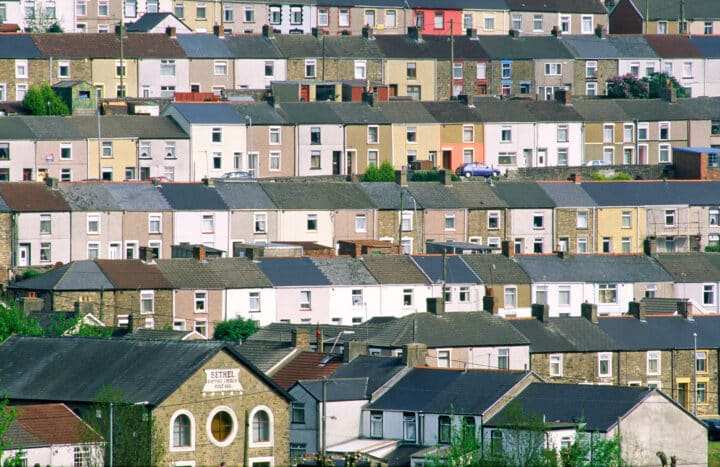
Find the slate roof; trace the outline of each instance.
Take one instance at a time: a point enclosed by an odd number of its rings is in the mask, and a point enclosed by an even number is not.
[[[344,257],[320,257],[316,258],[310,258],[315,265],[330,282],[333,285],[343,285],[347,286],[352,285],[376,285],[377,281],[375,279],[365,267],[363,262],[354,258]]]
[[[716,182],[700,181],[695,182],[679,181],[664,182],[660,181],[626,182],[614,181],[609,182],[583,182],[582,187],[593,199],[600,206],[645,206],[704,205],[709,206],[716,205],[720,190],[720,183]]]
[[[316,333],[320,328],[325,344],[335,339],[340,332],[347,330],[354,330],[355,326],[347,325],[315,324],[277,323],[272,323],[264,327],[248,338],[248,341],[260,341],[280,343],[288,343],[292,341],[292,331],[295,329],[307,331],[311,344],[317,344]]]
[[[695,118],[716,119],[720,114],[720,97],[698,97],[694,98],[682,98],[677,100],[677,103],[681,106],[685,107]]]
[[[631,411],[655,389],[646,388],[594,385],[532,383],[513,399],[513,403],[518,405],[527,416],[534,415],[542,418],[549,423],[555,422],[576,424],[581,422],[585,423],[587,432],[606,432],[613,428],[619,419]],[[485,422],[485,426],[501,426],[512,422],[512,409],[506,405],[502,410]]]
[[[525,377],[529,373],[512,371],[487,371],[471,370],[467,371],[447,369],[415,368],[398,381],[375,401],[369,404],[369,409],[374,410],[407,411],[430,413],[464,415],[481,415]]]
[[[0,137],[4,140],[35,140],[35,134],[22,118],[12,117],[3,117],[3,124],[0,128]]]
[[[322,57],[323,47],[322,40],[312,35],[306,34],[295,34],[291,35],[277,35],[273,37],[274,44],[280,51],[283,56],[290,59],[299,58],[313,58]]]
[[[54,401],[92,403],[102,388],[110,386],[119,391],[130,401],[148,401],[150,407],[158,406],[203,365],[220,352],[227,351],[259,379],[284,398],[290,399],[285,392],[231,347],[220,342],[204,341],[183,341],[84,338],[80,337],[27,337],[11,336],[0,347],[0,373],[6,376],[0,382],[0,390],[12,401]]]
[[[65,33],[61,34],[49,33],[31,34],[32,39],[44,57],[76,59],[116,59],[120,57],[120,46],[119,37],[113,33]],[[180,46],[177,41],[164,34],[134,33],[123,36],[123,55],[129,59],[143,58],[148,59],[152,58],[161,59],[186,58],[186,54]]]
[[[29,34],[0,34],[0,59],[38,59],[43,58],[42,54],[33,41]]]
[[[160,24],[165,19],[168,17],[175,17],[176,21],[181,21],[171,13],[144,13],[138,20],[133,23],[127,24],[126,27],[127,32],[148,32]]]
[[[649,14],[648,20],[658,20],[669,19],[680,20],[681,0],[652,0],[648,11],[647,4],[648,0],[632,0],[632,4],[634,4],[640,15],[644,17],[647,11]],[[720,17],[720,5],[715,0],[695,0],[690,2],[684,2],[685,8],[685,17],[691,19],[699,20],[704,19],[715,19]]]
[[[602,283],[671,282],[673,278],[652,258],[645,255],[568,255],[563,258],[553,255],[519,255],[512,258],[524,269],[533,282],[573,282]]]
[[[279,105],[277,109],[281,116],[291,123],[300,125],[307,124],[335,124],[339,125],[343,123],[342,119],[333,111],[334,104],[327,102],[290,102]],[[294,35],[292,37],[304,37],[306,36]]]
[[[493,192],[488,184],[481,181],[473,180],[460,183],[455,183],[451,186],[445,187],[460,201],[459,207],[470,209],[499,209],[506,208],[508,205]]]
[[[0,185],[0,195],[12,212],[69,212],[70,208],[58,190],[51,190],[45,183],[31,182],[5,182]]]
[[[442,9],[485,10],[492,9],[503,10],[507,10],[508,7],[504,0],[448,0],[442,4]],[[410,0],[409,3],[413,8],[424,8],[435,9],[439,7],[435,0]]]
[[[412,314],[399,318],[380,327],[369,333],[369,345],[378,347],[391,348],[399,348],[408,343],[419,342],[426,344],[428,348],[449,347],[490,347],[500,345],[512,346],[519,345],[528,345],[529,341],[506,321],[481,310],[471,312],[455,312],[436,315],[426,312]]]
[[[165,277],[159,269],[156,264],[145,263],[139,260],[117,260],[97,259],[95,261],[104,274],[113,284],[115,289],[132,290],[137,290],[141,288],[154,290],[163,289],[172,289],[172,285]]]
[[[216,211],[226,211],[228,208],[214,187],[208,186],[201,183],[170,183],[161,185],[157,187],[167,201],[173,210],[193,210]]]
[[[716,36],[690,36],[689,39],[698,50],[702,53],[705,58],[720,58],[720,39]]]
[[[414,284],[429,285],[428,279],[411,259],[405,255],[367,255],[362,260],[366,267],[374,277],[380,284]]]
[[[704,58],[703,54],[687,36],[683,35],[646,35],[645,38],[648,43],[658,55],[663,58]]]
[[[618,347],[627,351],[661,350],[680,349],[691,350],[694,346],[693,333],[697,333],[697,348],[717,348],[717,343],[720,338],[720,315],[694,316],[692,320],[688,320],[681,316],[646,316],[645,321],[641,321],[631,316],[626,315],[621,317],[598,318],[598,326],[613,339],[618,343]]]
[[[245,119],[245,116],[249,116],[252,120],[252,125],[287,125],[288,122],[271,106],[264,103],[251,103],[249,104],[232,104],[233,108],[238,115]]]
[[[390,123],[387,117],[379,107],[375,107],[362,103],[335,103],[332,107],[332,109],[341,121],[347,125],[358,124],[362,125],[367,124],[386,124]]]
[[[449,190],[447,186],[439,182],[408,182],[408,189],[412,196],[424,209],[458,209],[462,204],[453,191]],[[413,207],[409,199],[405,200],[406,209]]]
[[[17,118],[21,119],[24,123],[32,132],[37,140],[65,140],[80,140],[86,137],[75,124],[75,118],[66,116],[22,116]],[[9,121],[10,117],[2,121],[4,122]],[[97,124],[95,133],[97,136]],[[0,35],[0,39],[4,36]]]
[[[272,284],[256,263],[245,258],[211,258],[207,260],[210,267],[222,280],[223,285],[228,289],[245,288],[263,288],[272,287]]]
[[[508,207],[516,209],[550,209],[556,207],[551,198],[542,190],[538,184],[533,182],[508,182],[506,183],[497,183],[491,188],[496,194],[496,195],[507,203]]]
[[[189,135],[182,130],[173,120],[167,117],[160,117],[136,115],[110,115],[101,117],[101,138],[152,139],[189,139]],[[71,116],[73,125],[86,138],[96,140],[98,135],[98,120],[96,116]]]
[[[364,38],[362,35],[350,36],[336,35],[338,36],[327,36],[324,41],[325,45],[325,55],[326,59],[341,58],[358,58],[363,59],[376,60],[385,58],[384,54],[379,48],[376,41]],[[322,56],[322,52],[319,56]]]
[[[491,287],[495,284],[530,284],[530,278],[518,264],[502,254],[488,254],[486,255],[463,255],[462,259],[483,281],[487,287]]]
[[[209,258],[204,263],[191,258],[177,259],[158,260],[157,266],[164,276],[175,288],[184,289],[227,289],[250,288],[267,288],[273,286],[269,280],[255,263],[245,258]]]
[[[275,382],[286,390],[290,389],[295,383],[302,379],[318,379],[322,377],[331,375],[342,363],[340,358],[327,353],[307,351],[301,351],[295,357],[276,372],[272,377]]]
[[[495,60],[528,60],[533,61],[547,59],[572,59],[573,56],[562,40],[552,36],[515,37],[496,35],[492,36],[478,35],[478,42],[488,53],[490,59]]]
[[[479,284],[483,282],[473,270],[464,262],[460,256],[452,255],[447,255],[445,263],[445,275],[446,283],[451,284]],[[442,282],[443,270],[443,257],[440,255],[412,255],[411,258],[429,279],[433,283],[437,284]]]
[[[615,48],[618,52],[618,58],[655,58],[659,56],[648,43],[642,35],[612,35],[607,37],[607,39]]]
[[[191,330],[180,331],[169,329],[159,329],[137,328],[123,336],[124,339],[148,339],[153,340],[157,339],[164,340],[182,341],[193,334],[200,335]]]
[[[263,36],[255,35],[233,35],[224,37],[227,49],[231,52],[235,59],[283,59],[284,57],[280,50],[276,46],[274,40]]]
[[[278,208],[267,195],[267,194],[257,182],[237,182],[219,179],[214,180],[216,190],[230,210],[236,210],[246,209],[253,210],[262,210],[266,209],[271,210]]]
[[[238,114],[235,106],[227,103],[171,103],[170,105],[186,120],[191,124],[225,124],[246,125],[246,121],[242,115]]]
[[[116,287],[104,274],[95,261],[89,260],[80,260],[71,262],[57,268],[53,268],[42,274],[17,282],[11,282],[7,288],[42,291],[44,290],[65,291],[88,290],[112,290]]]
[[[439,123],[427,110],[421,102],[413,101],[407,101],[389,102],[381,102],[380,107],[383,113],[390,123],[395,124],[411,124],[434,123]]]
[[[21,449],[25,450],[56,445],[65,445],[103,442],[103,438],[94,430],[77,416],[73,411],[63,404],[57,403],[31,405],[11,406],[7,407],[15,412],[15,417],[10,423],[3,435],[3,440],[6,444],[5,449]]]
[[[594,201],[580,185],[570,182],[551,183],[545,182],[539,182],[538,184],[543,191],[551,198],[556,207],[593,207],[598,205]]]
[[[400,210],[401,190],[403,193],[403,201],[404,205],[403,209],[422,209],[423,206],[415,198],[415,204],[413,204],[413,199],[407,187],[402,187],[396,183],[392,182],[361,182],[356,185],[369,197],[375,207],[382,210]]]
[[[325,400],[329,402],[333,402],[357,400],[362,400],[367,398],[366,394],[367,390],[367,378],[347,378],[339,379],[334,378],[326,380]],[[323,401],[323,396],[322,381],[312,380],[301,380],[297,382],[297,386],[301,387],[307,391],[312,397],[318,401]]]
[[[187,57],[196,60],[222,58],[233,58],[234,54],[229,49],[226,44],[225,39],[221,39],[213,34],[190,33],[192,34],[178,34],[176,37],[177,42],[185,53]]]
[[[608,59],[617,60],[619,53],[612,43],[605,38],[600,38],[593,34],[591,35],[562,35],[561,39],[573,56],[577,59]]]
[[[542,12],[576,13],[607,14],[607,10],[599,0],[506,0],[508,6],[510,10],[515,11]]]
[[[135,212],[170,211],[172,208],[162,194],[156,187],[149,183],[103,183],[103,187],[113,198],[122,210]]]
[[[644,311],[647,314],[662,314],[673,315],[677,313],[678,303],[682,299],[674,298],[644,297],[640,301],[640,309]]]
[[[74,183],[70,184],[60,184],[59,189],[63,197],[73,211],[120,211],[121,209],[112,196],[105,188],[102,183]]]
[[[551,318],[547,324],[533,318],[527,319],[511,319],[507,321],[530,341],[530,353],[561,353],[584,352],[611,351],[620,349],[616,342],[596,325],[583,317],[563,317],[559,318]]]
[[[296,352],[296,348],[291,345],[287,342],[273,342],[258,340],[251,340],[247,339],[235,346],[235,350],[260,369],[263,373],[267,373],[271,369],[279,362]]]
[[[355,209],[372,209],[375,205],[356,184],[346,183],[289,182],[285,183],[267,182],[260,182],[260,185],[278,209],[285,210],[297,209],[302,210]]]
[[[406,367],[401,357],[385,357],[364,355],[360,355],[350,362],[344,363],[332,373],[332,378],[367,378],[366,396],[371,397],[373,393],[385,385],[384,384]]]
[[[304,257],[297,258],[261,258],[257,264],[262,271],[268,278],[274,287],[313,286],[318,286],[331,285],[330,282],[310,258]]]
[[[689,283],[720,282],[720,270],[718,267],[718,258],[720,255],[716,253],[709,253],[689,252],[685,253],[658,254],[654,256],[656,260],[672,278],[673,282],[680,283]]]
[[[479,121],[478,116],[474,108],[457,101],[443,101],[439,102],[431,101],[423,101],[422,104],[430,115],[438,122],[449,123],[473,123]]]
[[[443,35],[425,35],[420,42],[405,35],[376,35],[374,41],[386,59],[443,60],[444,56],[449,61],[451,47],[449,36]],[[465,36],[455,36],[454,43],[456,59],[486,59],[490,56],[480,41],[471,39]]]
[[[504,123],[509,122],[579,122],[583,120],[582,116],[575,110],[574,106],[567,106],[554,101],[507,100],[503,101],[490,97],[478,97],[474,100],[479,121],[491,123],[498,122]]]

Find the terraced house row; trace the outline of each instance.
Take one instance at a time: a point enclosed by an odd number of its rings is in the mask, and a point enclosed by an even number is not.
[[[92,84],[101,97],[167,98],[178,92],[213,92],[219,95],[231,94],[237,90],[266,89],[275,81],[298,81],[295,100],[342,100],[342,93],[336,90],[339,82],[357,80],[381,87],[390,95],[421,100],[445,100],[458,95],[506,95],[551,99],[555,91],[563,89],[580,96],[601,96],[606,94],[608,79],[617,75],[634,74],[638,79],[660,71],[671,75],[694,97],[720,95],[720,36],[650,35],[606,36],[601,27],[590,34],[523,35],[513,30],[512,35],[478,35],[474,29],[461,36],[424,35],[415,25],[405,34],[376,36],[373,28],[364,28],[362,34],[351,36],[300,35],[294,34],[276,35],[267,26],[263,35],[224,36],[219,29],[216,34],[177,34],[177,27],[167,26],[167,33],[132,32],[127,34],[3,34],[0,38],[0,100],[22,100],[30,85],[81,79]]]
[[[609,165],[666,165],[674,163],[673,148],[692,146],[706,148],[720,144],[720,101],[716,98],[664,99],[589,99],[570,102],[475,98],[474,103],[393,101],[365,103],[297,102],[280,104],[172,103],[162,111],[162,116],[126,115],[50,117],[4,117],[0,126],[0,181],[44,180],[46,176],[65,181],[96,179],[111,181],[158,179],[185,182],[220,177],[231,171],[247,171],[251,178],[364,174],[369,166],[390,162],[397,170],[423,160],[430,166],[455,171],[467,162],[481,162],[497,168],[503,173],[529,167],[572,167],[598,162]]]
[[[174,16],[173,26],[179,22],[185,31],[208,32],[217,27],[227,34],[256,34],[261,32],[264,24],[281,33],[309,34],[315,27],[329,34],[358,34],[363,26],[373,27],[383,34],[401,34],[410,26],[416,26],[427,34],[455,34],[468,28],[475,28],[482,34],[505,33],[511,28],[532,33],[549,33],[554,26],[566,33],[591,34],[595,23],[608,24],[608,11],[599,0],[564,0],[550,3],[508,0],[456,1],[447,5],[425,0],[387,0],[353,4],[338,0],[302,1],[266,1],[262,0],[207,2],[195,0],[128,0],[113,2],[105,0],[61,0],[53,2],[43,0],[29,5],[3,1],[2,22],[12,23],[9,30],[33,28],[32,18],[36,14],[57,22],[65,32],[108,32],[121,22],[143,30],[156,26],[169,16]]]
[[[503,246],[507,254],[544,254],[560,251],[572,254],[625,254],[699,251],[720,244],[719,182],[702,181],[558,182],[499,182],[493,185],[474,181],[406,182],[400,172],[397,182],[267,182],[210,180],[205,184],[98,183],[94,182],[49,184],[26,182],[0,184],[3,248],[1,256],[5,279],[11,269],[93,259],[171,258],[173,245],[203,245],[223,256],[240,256],[247,244],[296,241],[314,243],[335,250],[344,242],[390,242],[401,246],[405,253],[427,253],[428,243],[466,242],[461,248],[500,251]]]

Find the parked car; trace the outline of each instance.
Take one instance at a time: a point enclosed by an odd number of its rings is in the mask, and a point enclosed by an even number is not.
[[[591,160],[587,162],[584,164],[587,166],[606,166],[611,165],[610,163],[604,160]]]
[[[467,163],[462,166],[458,168],[456,172],[459,177],[461,175],[466,177],[479,176],[485,177],[498,176],[500,175],[500,170],[480,163]]]
[[[251,174],[249,172],[243,171],[236,171],[232,172],[230,172],[223,174],[221,178],[226,179],[248,179],[252,178]]]
[[[716,441],[720,440],[720,419],[704,419],[703,421],[706,425],[708,429],[708,440],[712,441]]]

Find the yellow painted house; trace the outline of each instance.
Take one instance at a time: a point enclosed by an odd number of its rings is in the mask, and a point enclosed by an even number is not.
[[[138,152],[138,143],[137,128],[132,128],[132,116],[101,116],[98,123],[98,117],[82,117],[77,119],[77,124],[87,139],[88,161],[87,178],[92,179],[100,179],[110,181],[116,181],[133,180],[137,178]]]
[[[345,130],[346,151],[344,165],[341,173],[349,175],[365,173],[369,165],[379,166],[385,161],[393,162],[393,138],[392,127],[380,108],[380,102],[373,106],[363,103],[341,103],[335,105],[334,110],[345,122]]]
[[[384,102],[382,106],[382,110],[392,127],[392,161],[395,168],[406,166],[416,160],[430,160],[437,161],[441,145],[441,125],[426,109],[422,103],[416,102]]]

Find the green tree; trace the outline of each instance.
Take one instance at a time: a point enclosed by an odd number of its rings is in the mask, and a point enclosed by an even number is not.
[[[43,335],[43,330],[39,324],[35,319],[28,316],[25,311],[21,309],[13,303],[4,307],[0,307],[0,342],[2,342],[10,336],[14,334],[29,336],[39,336]]]
[[[113,434],[112,452],[113,464],[120,466],[141,466],[158,465],[158,461],[165,455],[164,443],[161,437],[161,431],[157,429],[155,421],[146,405],[135,402],[128,401],[121,391],[105,385],[99,390],[94,403],[87,409],[81,413],[82,418],[94,431],[102,436],[106,441],[104,458],[107,463],[110,458],[110,429]],[[112,423],[110,423],[110,414],[112,410]],[[88,440],[91,432],[87,432]]]
[[[10,425],[16,418],[16,413],[14,409],[8,408],[9,403],[7,397],[3,397],[5,398],[0,399],[0,459],[2,456],[3,452],[11,447],[7,441],[4,436]]]
[[[611,98],[647,98],[649,95],[648,84],[640,80],[632,74],[629,73],[623,76],[616,76],[607,81],[607,96]]]
[[[35,5],[33,12],[26,20],[27,24],[27,31],[34,33],[44,33],[48,32],[53,33],[59,33],[63,32],[62,28],[58,22],[54,14],[49,13],[40,2],[39,4]]]
[[[248,337],[257,332],[259,328],[257,323],[249,319],[237,318],[218,323],[215,328],[213,339],[217,340],[236,341],[243,341]]]
[[[68,107],[47,83],[38,86],[32,85],[27,92],[23,101],[23,105],[32,115],[68,115],[69,111]]]
[[[642,81],[648,84],[649,90],[649,98],[657,98],[662,97],[662,92],[667,86],[669,82],[675,91],[678,98],[690,97],[687,89],[682,86],[676,79],[676,78],[669,74],[660,72],[661,73],[653,73],[648,76],[643,78]]]

